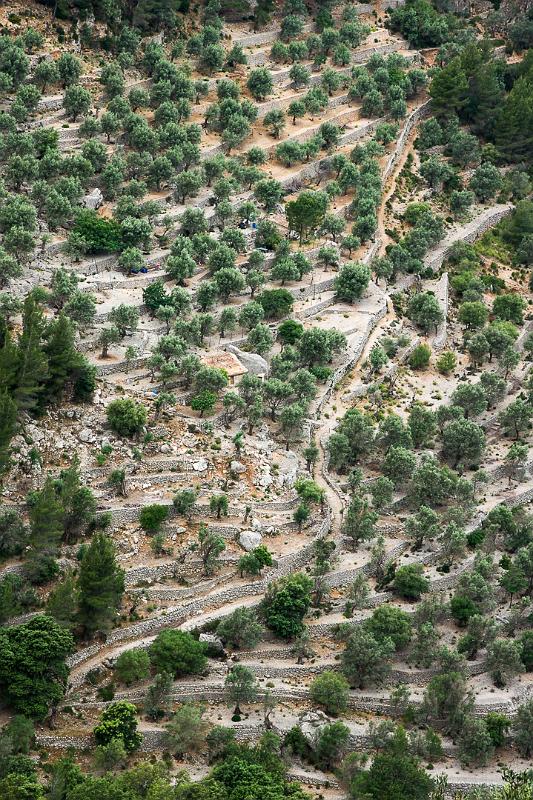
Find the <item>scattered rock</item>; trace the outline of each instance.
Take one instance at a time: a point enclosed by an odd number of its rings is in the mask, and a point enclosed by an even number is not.
[[[194,471],[198,472],[202,472],[207,470],[208,466],[208,464],[207,460],[203,458],[199,458],[192,464]]]
[[[246,466],[240,462],[236,460],[232,460],[230,464],[230,468],[231,472],[233,472],[237,474],[241,474],[245,472],[246,472]]]
[[[88,428],[84,428],[78,435],[79,440],[84,443],[92,444],[96,441],[96,437],[92,430]]]
[[[265,471],[259,478],[257,482],[258,485],[263,488],[267,488],[273,484],[273,478],[269,471]]]
[[[309,711],[299,715],[299,725],[305,737],[312,741],[314,740],[320,728],[330,723],[331,721],[326,714],[320,711]]]

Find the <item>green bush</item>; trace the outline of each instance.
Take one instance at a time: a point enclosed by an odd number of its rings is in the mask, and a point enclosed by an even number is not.
[[[415,348],[409,358],[409,365],[413,370],[425,369],[429,364],[431,353],[431,348],[426,344],[422,343]]]
[[[165,630],[158,635],[149,650],[150,660],[157,673],[166,672],[177,677],[185,675],[201,673],[205,668],[207,661],[205,655],[205,647],[189,633],[177,630]]]
[[[93,210],[86,209],[79,212],[72,230],[72,232],[80,236],[87,246],[86,253],[93,254],[115,252],[119,250],[121,246],[121,232],[120,225],[115,221],[102,218]]]
[[[107,419],[110,426],[115,432],[122,436],[132,436],[139,432],[146,423],[147,415],[145,407],[141,404],[129,398],[120,398],[111,402],[107,408]]]
[[[152,534],[157,533],[163,523],[168,517],[169,511],[169,507],[159,504],[150,504],[142,509],[140,514],[139,521],[141,528],[145,531]]]
[[[118,658],[115,665],[115,672],[119,680],[126,685],[145,679],[149,675],[150,667],[150,658],[147,651],[137,647],[136,649],[124,651]]]
[[[118,739],[122,740],[126,751],[131,752],[137,749],[140,745],[142,738],[137,731],[136,709],[135,705],[126,701],[118,701],[104,710],[101,716],[100,721],[95,727],[93,732],[95,740],[98,745],[107,745],[113,740]]]

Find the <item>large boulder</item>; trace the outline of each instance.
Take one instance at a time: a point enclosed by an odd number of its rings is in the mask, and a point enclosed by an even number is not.
[[[101,190],[97,187],[82,198],[82,202],[86,209],[97,210],[102,204],[104,199]]]
[[[260,545],[262,541],[262,536],[260,532],[252,530],[245,530],[240,533],[239,540],[240,545],[248,552],[252,551],[254,549]]]
[[[239,360],[247,370],[249,374],[264,377],[268,376],[269,370],[268,362],[260,355],[243,351],[233,345],[227,345],[226,350],[227,350],[237,356]]]
[[[209,648],[223,652],[224,648],[222,640],[214,634],[206,633],[201,633],[199,636],[199,641],[209,646]]]
[[[87,428],[83,428],[78,437],[80,441],[84,443],[91,444],[96,441],[96,437],[94,433],[91,429]]]
[[[304,735],[309,741],[313,742],[321,728],[330,723],[331,721],[326,714],[321,711],[308,711],[301,714],[299,718],[299,725]]]

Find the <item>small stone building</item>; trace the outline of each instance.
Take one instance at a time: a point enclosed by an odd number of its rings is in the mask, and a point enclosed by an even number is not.
[[[248,370],[234,354],[226,351],[218,351],[201,357],[201,362],[203,366],[223,369],[227,374],[231,385],[235,385],[239,382],[243,375],[247,374]]]

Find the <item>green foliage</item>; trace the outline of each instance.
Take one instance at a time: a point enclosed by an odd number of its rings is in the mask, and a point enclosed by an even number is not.
[[[332,723],[324,725],[319,731],[314,742],[314,760],[320,769],[331,769],[339,763],[347,748],[349,737],[349,728],[341,722]]]
[[[286,204],[285,209],[288,224],[290,230],[297,232],[300,238],[300,245],[310,235],[320,227],[327,209],[328,200],[324,192],[306,191],[302,191],[298,196],[296,200],[291,201]]]
[[[376,755],[373,759],[371,767],[356,774],[351,784],[351,796],[355,798],[363,797],[369,800],[428,800],[432,795],[434,782],[420,765],[416,758],[401,752],[383,752]]]
[[[450,351],[445,351],[436,359],[435,365],[438,371],[445,375],[447,375],[452,372],[456,368],[457,364],[457,358],[454,352]]]
[[[100,216],[94,211],[88,209],[78,212],[75,223],[72,230],[72,234],[80,238],[85,244],[85,251],[90,254],[110,253],[115,252],[120,249],[121,243],[121,232],[120,225],[113,220],[108,220]]]
[[[342,266],[338,276],[335,280],[335,291],[338,298],[346,302],[352,303],[356,300],[361,299],[369,283],[371,275],[369,267],[357,262],[348,262]]]
[[[25,567],[25,573],[31,582],[39,584],[46,582],[57,573],[58,569],[56,558],[63,531],[63,509],[56,493],[52,479],[48,477],[43,488],[36,496],[30,510],[30,535],[29,539],[30,549]]]
[[[328,441],[328,449],[330,454],[331,466],[339,472],[344,472],[347,468],[356,464],[360,458],[368,454],[372,448],[374,437],[373,423],[370,418],[357,409],[352,409],[347,412]]]
[[[289,639],[295,638],[304,628],[303,619],[310,606],[312,582],[310,578],[301,573],[297,573],[269,584],[268,590],[262,603],[262,611],[266,624],[274,633],[282,638]]]
[[[256,646],[263,636],[264,630],[262,625],[257,621],[256,614],[252,611],[244,607],[235,610],[229,615],[223,618],[217,626],[217,634],[222,640],[226,644],[233,648],[238,649],[242,648],[251,649]]]
[[[437,47],[447,40],[449,36],[451,23],[447,17],[438,13],[427,0],[408,0],[405,6],[397,7],[389,15],[388,26],[393,30],[398,31],[407,38],[412,47]]]
[[[140,432],[146,422],[147,415],[145,407],[141,404],[129,398],[118,398],[110,403],[107,408],[107,420],[113,430],[120,435],[130,437]]]
[[[99,723],[94,727],[93,734],[98,745],[107,745],[112,741],[118,739],[122,740],[126,752],[129,753],[139,748],[142,740],[141,736],[137,731],[136,708],[133,704],[126,701],[119,701],[112,704],[102,712]]]
[[[347,706],[349,684],[343,676],[336,672],[326,671],[314,679],[310,686],[310,697],[313,702],[323,707],[327,713],[337,715],[346,710]]]
[[[119,681],[128,686],[135,682],[143,680],[148,677],[150,669],[150,658],[148,652],[140,648],[130,650],[126,650],[120,654],[115,664],[115,673]]]
[[[0,642],[3,656],[0,662],[0,685],[4,701],[17,713],[43,720],[50,708],[56,705],[63,697],[68,676],[68,669],[65,663],[66,658],[73,650],[73,640],[71,634],[55,622],[52,618],[42,615],[38,615],[26,623],[0,629]]]
[[[429,580],[423,576],[423,567],[419,564],[402,565],[397,569],[394,577],[393,586],[397,593],[402,597],[413,600],[418,600],[422,593],[426,592],[429,587]]]
[[[292,310],[294,299],[292,295],[287,289],[279,288],[280,289],[264,290],[257,298],[257,302],[263,307],[265,318],[269,319],[278,318],[288,315]]]
[[[247,82],[247,86],[255,100],[265,100],[266,98],[272,91],[273,84],[270,72],[266,67],[259,67],[251,70]]]
[[[513,722],[513,736],[515,744],[520,753],[523,758],[530,758],[533,753],[533,700],[528,700],[519,707]]]
[[[229,705],[235,704],[235,708],[234,715],[240,715],[240,703],[250,703],[256,700],[258,691],[256,678],[252,670],[241,664],[237,664],[228,671],[225,681],[224,687]]]
[[[204,645],[197,640],[189,633],[177,630],[163,630],[156,638],[149,649],[150,660],[155,670],[159,673],[165,672],[177,677],[192,674],[199,674],[204,671],[207,663]]]
[[[169,507],[161,504],[152,504],[142,508],[139,519],[140,526],[145,531],[151,534],[157,533],[168,517],[169,511]]]
[[[166,727],[167,733],[166,737],[167,745],[172,752],[179,756],[197,751],[203,747],[210,724],[202,718],[205,711],[205,706],[191,702],[184,702],[173,715]]]
[[[81,560],[79,580],[79,619],[87,633],[92,634],[99,630],[104,631],[112,626],[121,603],[124,590],[124,570],[118,566],[116,559],[116,553],[113,541],[103,533],[98,532],[94,535]]]
[[[443,313],[437,300],[434,294],[429,292],[415,294],[410,298],[407,310],[407,316],[427,333],[433,328],[436,330],[438,325],[443,319]]]
[[[464,721],[458,744],[459,748],[459,757],[462,764],[470,766],[485,766],[492,757],[494,750],[493,742],[486,724],[484,720],[469,716]]]
[[[430,361],[431,353],[432,352],[430,346],[422,342],[421,344],[417,345],[409,357],[409,366],[415,370],[424,369],[428,367]]]

